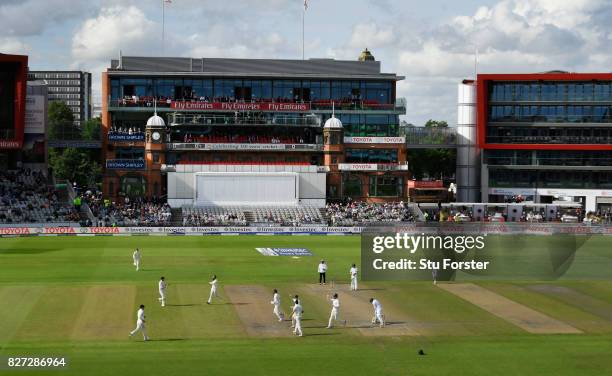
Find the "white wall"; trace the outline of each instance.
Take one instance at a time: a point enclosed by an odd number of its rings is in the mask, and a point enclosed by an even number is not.
[[[204,172],[195,174],[196,186],[196,206],[215,205],[296,205],[299,199],[298,190],[298,174],[289,172],[258,173],[252,172]]]
[[[168,172],[167,176],[168,186],[168,203],[173,207],[179,207],[187,205],[194,205],[196,200],[196,173],[215,172],[256,173],[295,173],[298,177],[298,185],[297,190],[299,203],[321,207],[325,205],[326,191],[326,172],[318,172],[318,166],[273,165],[176,165],[176,172]]]

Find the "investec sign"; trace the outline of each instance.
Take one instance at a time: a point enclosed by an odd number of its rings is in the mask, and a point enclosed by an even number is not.
[[[267,111],[290,112],[302,112],[310,110],[310,104],[306,103],[277,103],[265,102],[261,103],[257,102],[250,103],[246,102],[198,102],[174,101],[171,104],[171,108],[182,110],[213,110],[236,111]]]
[[[401,136],[396,137],[344,137],[344,143],[365,144],[401,144],[405,143],[405,137]]]

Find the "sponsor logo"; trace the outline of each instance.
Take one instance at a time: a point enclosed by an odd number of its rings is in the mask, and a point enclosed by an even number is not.
[[[155,228],[149,227],[130,227],[125,229],[127,230],[125,231],[132,233],[153,233],[155,230]]]
[[[22,147],[22,143],[18,142],[20,141],[12,140],[0,140],[0,149],[18,149]]]
[[[45,227],[43,231],[43,233],[48,234],[76,234],[75,228],[71,227]]]
[[[312,254],[309,249],[303,248],[255,248],[258,252],[265,256],[312,256]]]
[[[29,229],[30,228],[22,227],[0,227],[0,235],[20,235],[29,234],[31,233]]]
[[[91,233],[98,234],[111,234],[120,233],[120,231],[118,227],[92,227],[88,229]]]
[[[304,103],[260,103],[254,102],[250,103],[232,102],[193,102],[173,101],[171,104],[171,108],[185,110],[215,110],[238,111],[286,111],[295,112],[310,111],[310,104]]]

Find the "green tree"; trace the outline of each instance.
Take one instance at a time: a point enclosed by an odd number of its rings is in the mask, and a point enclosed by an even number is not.
[[[73,148],[67,148],[63,149],[49,149],[49,166],[52,168],[54,176],[59,180],[67,180],[70,182],[76,182],[81,186],[94,187],[101,179],[101,166],[94,159],[92,155],[89,155],[89,152]]]
[[[48,108],[48,138],[55,140],[61,140],[80,139],[81,133],[79,128],[74,125],[74,117],[70,108],[62,101],[50,101]]]
[[[82,123],[82,127],[81,132],[83,140],[100,140],[100,135],[102,123],[101,122],[101,117],[96,117],[98,118],[93,118],[86,121],[86,122]]]
[[[430,128],[446,128],[448,127],[448,123],[447,122],[443,120],[440,121],[436,120],[430,119],[425,123],[425,127]]]
[[[420,180],[427,176],[428,177],[438,179],[446,177],[451,177],[455,173],[456,167],[456,151],[453,149],[416,149],[414,150],[410,150],[408,154],[409,168],[414,178]]]

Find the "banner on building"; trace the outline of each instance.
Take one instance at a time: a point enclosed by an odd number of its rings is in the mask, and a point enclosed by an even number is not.
[[[309,103],[289,103],[267,102],[206,102],[174,101],[170,103],[172,109],[183,110],[210,110],[233,111],[259,111],[282,112],[300,112],[309,111],[311,107]]]

